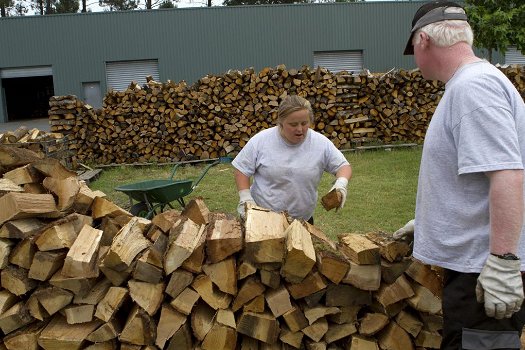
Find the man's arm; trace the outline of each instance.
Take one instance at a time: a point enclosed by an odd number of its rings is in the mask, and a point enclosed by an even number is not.
[[[516,254],[523,225],[524,208],[523,189],[523,170],[500,170],[502,171],[487,172],[486,174],[490,180],[490,190],[489,197],[491,234],[490,241],[490,253],[498,255],[509,253]]]

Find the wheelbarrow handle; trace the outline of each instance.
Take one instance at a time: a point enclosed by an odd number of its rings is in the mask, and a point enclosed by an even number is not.
[[[170,178],[172,181],[174,177],[178,167],[182,164],[181,163],[178,163],[173,167]]]
[[[210,168],[220,163],[220,161],[218,158],[217,160],[206,166],[206,167],[198,178],[193,184],[192,186],[192,190],[194,189],[203,178],[206,174]]]

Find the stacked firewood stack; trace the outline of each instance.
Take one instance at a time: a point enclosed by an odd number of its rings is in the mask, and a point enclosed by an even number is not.
[[[424,81],[419,71],[394,71],[383,74],[371,74],[365,71],[358,75],[350,75],[345,72],[334,74],[323,68],[313,70],[306,66],[299,69],[287,69],[283,64],[273,68],[265,68],[258,72],[253,69],[230,71],[222,75],[207,75],[189,87],[185,82],[155,82],[150,77],[144,87],[132,82],[126,91],[111,91],[105,96],[103,108],[95,112],[70,96],[58,97],[51,101],[51,116],[60,117],[55,123],[70,132],[71,146],[76,152],[76,162],[92,161],[101,164],[119,163],[166,162],[220,157],[238,152],[253,135],[263,129],[275,125],[277,107],[286,94],[298,94],[311,101],[315,117],[314,129],[326,135],[339,149],[352,148],[356,145],[369,142],[388,144],[398,142],[422,143],[429,121],[443,92],[443,85],[436,81]],[[524,94],[523,68],[509,67],[502,69],[515,83]]]
[[[70,154],[69,145],[63,134],[56,132],[49,132],[41,130],[37,128],[31,128],[31,129],[24,125],[23,125],[12,131],[8,131],[4,133],[0,133],[0,144],[8,145],[28,149],[43,156],[48,156],[63,160],[66,164]]]
[[[151,220],[135,217],[105,198],[103,193],[92,191],[56,160],[41,157],[27,150],[0,146],[0,208],[0,325],[3,346],[9,350],[20,349],[163,349],[181,350],[188,349],[380,349],[403,350],[419,348],[439,348],[441,323],[440,278],[436,271],[410,259],[408,244],[392,240],[387,233],[341,234],[336,245],[315,226],[257,207],[248,208],[245,223],[226,213],[210,212],[201,198],[193,198],[182,211],[172,210],[157,215]]]

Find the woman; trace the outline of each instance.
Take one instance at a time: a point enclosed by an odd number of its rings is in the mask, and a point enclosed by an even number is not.
[[[334,174],[337,178],[331,190],[335,188],[343,196],[339,208],[343,208],[346,198],[348,181],[352,174],[351,166],[343,155],[328,138],[309,128],[313,122],[313,112],[310,104],[305,98],[295,95],[285,97],[279,107],[276,126],[262,131],[251,138],[232,163],[235,169],[235,179],[240,198],[238,209],[240,216],[244,218],[245,212],[245,203],[249,202],[272,210],[277,212],[286,211],[293,217],[303,219],[313,223],[313,215],[318,198],[317,189],[324,171]],[[253,176],[253,183],[250,188],[250,180]]]

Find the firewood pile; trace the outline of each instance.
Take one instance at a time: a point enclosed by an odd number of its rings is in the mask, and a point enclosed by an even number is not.
[[[311,102],[315,116],[315,129],[331,139],[338,148],[345,149],[369,143],[419,143],[423,141],[428,123],[443,92],[443,85],[436,81],[425,81],[418,70],[410,71],[398,70],[383,74],[362,73],[358,75],[351,75],[346,72],[334,74],[323,68],[314,70],[305,65],[300,69],[287,69],[283,64],[273,68],[267,67],[258,72],[251,68],[240,71],[229,71],[222,75],[207,75],[189,87],[184,81],[177,83],[170,81],[163,83],[153,81],[150,77],[144,87],[132,82],[125,92],[111,91],[106,94],[102,109],[96,111],[73,96],[53,97],[50,101],[52,130],[70,134],[70,147],[75,153],[75,162],[94,162],[99,164],[161,162],[214,158],[237,153],[256,132],[275,124],[276,110],[282,98],[288,94],[299,94]],[[524,68],[517,66],[501,68],[525,96]]]
[[[2,133],[0,133],[0,144],[14,146],[28,149],[41,155],[61,159],[66,163],[69,153],[70,153],[67,141],[62,133],[56,132],[49,132],[33,128],[29,129],[26,125],[22,125],[15,130]]]
[[[42,157],[28,150],[0,145],[0,317],[1,341],[6,349],[178,349],[371,349],[407,350],[418,348],[439,348],[441,323],[440,278],[436,271],[411,259],[408,244],[392,240],[387,233],[341,234],[337,243],[330,240],[317,227],[259,207],[248,208],[245,223],[230,214],[209,211],[201,197],[192,199],[182,211],[172,210],[157,215],[151,221],[133,216],[107,199],[103,193],[91,190],[57,160]]]

